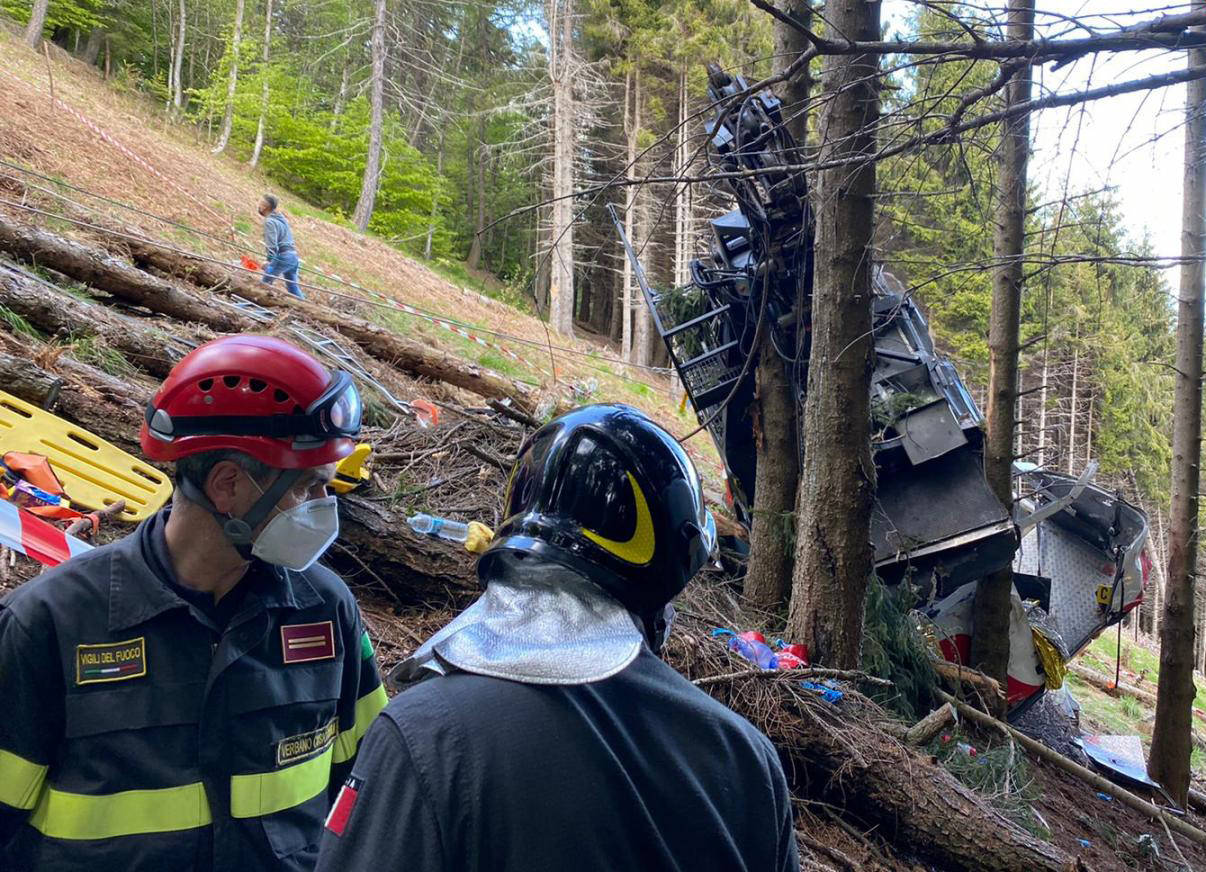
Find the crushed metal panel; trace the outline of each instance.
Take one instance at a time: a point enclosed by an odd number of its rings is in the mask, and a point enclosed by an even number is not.
[[[1111,780],[1125,784],[1130,783],[1141,785],[1154,790],[1162,790],[1161,785],[1147,774],[1146,761],[1139,735],[1086,735],[1079,740],[1082,749],[1096,767],[1102,770]]]
[[[911,463],[915,466],[936,458],[967,444],[968,440],[951,411],[946,399],[940,399],[900,417],[895,426],[901,435],[903,447]]]
[[[911,552],[927,544],[941,541],[974,530],[994,527],[1004,521],[1010,521],[1009,513],[993,495],[985,480],[978,452],[967,446],[946,454],[919,467],[902,468],[880,478],[872,520],[872,538],[877,562],[901,552]]]

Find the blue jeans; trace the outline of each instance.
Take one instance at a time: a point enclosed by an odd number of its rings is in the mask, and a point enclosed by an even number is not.
[[[283,276],[286,288],[289,293],[301,299],[305,298],[298,285],[298,273],[300,262],[296,252],[291,250],[279,253],[268,261],[264,268],[263,284],[271,285],[278,275]]]

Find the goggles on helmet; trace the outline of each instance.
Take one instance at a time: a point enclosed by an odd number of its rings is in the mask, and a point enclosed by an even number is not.
[[[184,416],[170,416],[163,410],[148,406],[147,422],[154,435],[167,440],[182,437],[210,435],[292,438],[296,442],[319,442],[339,438],[353,438],[360,432],[362,417],[362,405],[360,396],[350,375],[343,371],[335,371],[323,393],[300,414]]]

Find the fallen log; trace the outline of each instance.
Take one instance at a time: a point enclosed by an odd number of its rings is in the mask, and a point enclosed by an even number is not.
[[[916,750],[889,735],[882,726],[885,714],[851,689],[837,706],[798,688],[794,681],[751,677],[707,683],[705,679],[731,670],[728,652],[710,638],[710,627],[730,619],[698,584],[689,589],[680,603],[680,618],[664,653],[669,663],[717,699],[745,717],[766,733],[780,754],[795,795],[819,799],[840,812],[874,824],[879,835],[906,852],[914,853],[939,867],[980,872],[1064,872],[1082,867],[1062,849],[1034,837],[988,806],[985,800]],[[706,620],[691,617],[696,613],[709,615]]]
[[[133,365],[159,378],[165,378],[177,358],[188,350],[188,346],[168,335],[165,331],[139,323],[138,319],[123,315],[106,306],[77,299],[40,282],[6,271],[0,271],[0,305],[16,313],[44,332],[66,338],[96,336],[123,355]],[[190,341],[203,342],[214,337],[207,332],[191,331]]]
[[[931,663],[936,674],[957,686],[963,684],[974,687],[982,693],[990,696],[1003,710],[1006,698],[998,682],[994,679],[979,671],[963,665],[945,660],[933,659]]]
[[[41,405],[41,396],[30,376],[37,380],[59,379],[60,389],[53,412],[84,427],[99,436],[132,453],[138,453],[138,433],[144,414],[145,404],[151,393],[151,387],[134,386],[63,354],[50,358],[41,366],[33,362],[27,343],[0,331],[0,353],[0,370],[0,382],[7,391],[28,402]]]
[[[231,290],[259,305],[300,315],[311,321],[329,326],[353,341],[375,358],[399,367],[416,375],[448,383],[488,399],[510,399],[520,412],[531,413],[535,407],[535,395],[531,388],[433,347],[404,338],[389,330],[358,318],[336,312],[316,302],[298,299],[229,268],[158,245],[114,235],[111,245],[130,251],[135,260],[208,289],[218,291]]]
[[[1156,694],[1123,682],[1115,686],[1112,677],[1104,675],[1081,664],[1075,663],[1069,663],[1068,670],[1089,684],[1113,696],[1122,695],[1129,696],[1149,706],[1154,708],[1156,704]]]
[[[103,250],[74,241],[34,226],[19,224],[0,214],[0,248],[25,262],[46,266],[96,288],[179,320],[201,323],[219,332],[241,332],[255,329],[255,322],[234,310],[209,305],[190,293],[125,262]]]
[[[6,353],[0,352],[0,386],[7,392],[40,408],[52,410],[57,401],[64,382],[62,378],[35,367],[29,366],[27,362]]]
[[[983,726],[999,731],[1005,731],[1030,752],[1041,759],[1079,778],[1094,789],[1110,795],[1132,808],[1152,818],[1161,820],[1165,825],[1201,845],[1206,846],[1206,833],[1174,815],[1167,814],[1164,810],[1064,756],[999,720],[951,697],[940,690],[939,696],[955,706],[959,714]]]
[[[925,746],[931,741],[948,725],[955,721],[955,709],[947,702],[910,727],[892,725],[889,732],[907,745],[918,747]]]
[[[341,541],[346,550],[333,549],[326,560],[355,582],[363,575],[366,584],[382,587],[381,595],[398,603],[438,601],[443,604],[456,597],[465,598],[477,589],[472,556],[442,541],[410,536],[404,511],[352,494],[340,497]],[[56,413],[139,457],[138,433],[154,384],[141,381],[125,382],[62,354],[45,364],[53,373],[31,361],[37,356],[10,335],[0,331],[0,384],[8,385],[10,377],[20,372],[34,373],[39,380],[57,375],[62,381]],[[11,391],[22,399],[36,403],[33,393]]]

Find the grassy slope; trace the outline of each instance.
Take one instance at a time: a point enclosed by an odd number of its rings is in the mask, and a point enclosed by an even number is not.
[[[150,237],[236,264],[242,247],[259,260],[263,257],[255,206],[262,191],[277,192],[292,223],[304,265],[334,274],[413,306],[525,341],[486,336],[520,356],[520,362],[471,342],[424,319],[379,306],[366,312],[382,325],[528,383],[552,387],[545,327],[536,317],[487,295],[494,291],[488,278],[470,274],[460,263],[429,266],[290,195],[232,156],[212,156],[199,128],[169,122],[161,105],[115,81],[104,83],[98,73],[54,49],[51,53],[55,97],[102,130],[113,142],[107,142],[69,112],[51,107],[48,63],[0,25],[0,158],[230,241],[233,246],[20,174],[14,177],[84,202],[108,222],[118,221]],[[553,343],[578,353],[555,352],[557,386],[564,391],[574,384],[578,401],[619,401],[638,406],[678,434],[694,427],[694,415],[676,408],[666,376],[602,359],[618,357],[616,349],[588,340],[553,337]],[[720,482],[718,458],[709,440],[702,435],[691,441],[691,450],[713,488]],[[67,222],[1,206],[15,216],[69,234],[82,232]],[[65,208],[50,192],[28,191],[28,201],[50,212]],[[0,165],[0,199],[18,199],[12,170]],[[302,280],[361,297],[358,291],[303,272]],[[119,146],[134,154],[153,169],[129,158]]]
[[[1082,707],[1081,722],[1084,732],[1106,734],[1139,734],[1146,752],[1149,748],[1154,720],[1154,709],[1132,698],[1116,698],[1086,683],[1073,673],[1067,676],[1068,686]],[[1122,638],[1121,681],[1155,692],[1159,674],[1159,653],[1132,640],[1124,629]],[[1115,629],[1110,629],[1094,641],[1077,661],[1081,664],[1111,677],[1114,675],[1118,637]],[[1191,759],[1195,777],[1206,780],[1206,753],[1195,747]],[[1194,708],[1206,711],[1206,681],[1195,675],[1197,691]],[[1206,734],[1206,722],[1195,716],[1194,729]]]

